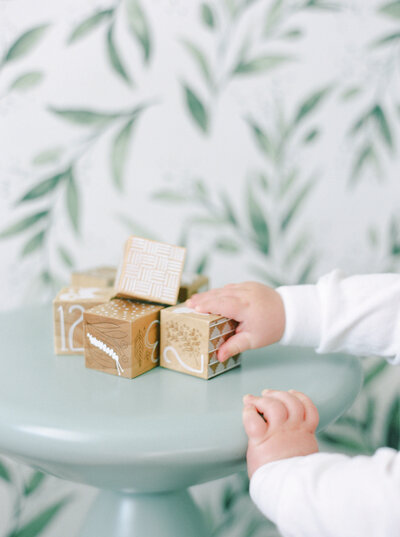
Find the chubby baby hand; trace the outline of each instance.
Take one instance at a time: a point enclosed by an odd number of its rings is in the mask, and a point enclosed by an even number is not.
[[[230,357],[246,350],[262,347],[279,341],[283,336],[285,325],[285,315],[283,302],[278,292],[268,286],[255,282],[245,282],[238,284],[229,284],[222,288],[215,289],[192,296],[187,302],[188,307],[195,308],[198,312],[219,314],[235,320],[239,323],[235,334],[228,339],[220,348],[218,352],[218,359],[223,362]]]
[[[288,458],[307,455],[318,452],[318,446],[315,433],[319,420],[318,411],[310,398],[300,392],[292,390],[288,392],[269,390],[263,390],[261,398],[250,395],[244,396],[243,423],[248,439],[247,461],[248,473],[250,478],[258,468],[267,463]]]

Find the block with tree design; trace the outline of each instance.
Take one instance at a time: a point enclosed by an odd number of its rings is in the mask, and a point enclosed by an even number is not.
[[[185,257],[185,248],[158,242],[133,236],[128,239],[125,245],[123,259],[116,278],[115,291],[118,297],[131,298],[172,305],[177,303],[179,288]]]
[[[109,302],[86,311],[84,315],[84,342],[86,367],[122,377],[133,378],[159,365],[159,337],[160,311],[163,306],[126,299],[114,299]]]
[[[114,287],[117,270],[116,267],[104,266],[89,269],[80,271],[76,271],[72,272],[71,277],[71,286],[90,287]]]
[[[218,315],[198,313],[182,304],[161,310],[161,338],[160,361],[161,366],[205,379],[209,379],[236,367],[240,364],[240,355],[235,356],[222,363],[217,360],[217,351],[226,340],[234,334],[238,323],[233,320]]]
[[[53,302],[54,340],[55,354],[83,354],[84,350],[83,339],[83,313],[88,309],[100,304],[108,302],[114,294],[113,288],[87,287],[65,287],[58,293]]]

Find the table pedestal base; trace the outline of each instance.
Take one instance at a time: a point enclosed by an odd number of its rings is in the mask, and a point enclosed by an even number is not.
[[[126,494],[109,491],[100,492],[91,509],[81,533],[81,537],[187,537],[207,537],[208,534],[202,513],[188,492],[184,490],[174,492],[147,494]]]

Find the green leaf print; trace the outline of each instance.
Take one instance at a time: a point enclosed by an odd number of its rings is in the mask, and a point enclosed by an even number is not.
[[[167,189],[163,189],[153,193],[152,198],[156,200],[170,202],[174,203],[179,202],[186,202],[188,198],[187,197],[184,193],[178,192],[171,190]]]
[[[11,483],[11,477],[7,467],[6,467],[4,463],[0,460],[0,479],[9,483]]]
[[[9,89],[11,91],[15,91],[22,92],[27,91],[37,86],[41,83],[44,78],[44,73],[37,71],[28,72],[23,74],[19,76],[10,84]]]
[[[309,281],[310,276],[316,264],[316,260],[314,256],[311,256],[301,271],[298,278],[297,283],[300,285],[308,283]]]
[[[268,156],[272,156],[273,152],[272,145],[266,132],[256,123],[249,119],[247,122],[251,129],[258,146],[264,154]]]
[[[109,113],[97,112],[92,110],[82,109],[62,109],[53,107],[49,107],[49,110],[54,114],[66,121],[79,125],[86,126],[103,127],[114,120],[119,117],[119,113]]]
[[[46,233],[44,229],[29,239],[24,246],[21,252],[21,257],[24,257],[32,253],[40,248],[44,241]]]
[[[58,253],[62,261],[68,268],[72,268],[74,266],[74,262],[72,256],[64,246],[59,246],[58,249]]]
[[[400,398],[398,395],[393,401],[390,407],[389,411],[387,415],[386,431],[385,440],[386,440],[385,445],[394,449],[398,450],[400,447]]]
[[[282,17],[283,13],[282,6],[283,8],[283,0],[275,0],[271,5],[267,12],[265,25],[264,30],[264,36],[268,36],[273,29],[278,25]]]
[[[25,496],[28,496],[34,493],[40,486],[43,482],[45,480],[46,476],[43,472],[37,471],[35,471],[31,476],[27,483],[25,485],[24,492]]]
[[[205,271],[209,263],[209,253],[207,252],[200,256],[196,263],[194,272],[198,274],[203,274]]]
[[[300,29],[292,29],[282,34],[282,38],[285,39],[294,40],[298,39],[302,37],[303,33]]]
[[[247,207],[249,219],[254,234],[254,238],[257,245],[261,252],[267,255],[269,253],[270,241],[270,237],[269,228],[263,210],[260,206],[257,198],[254,194],[251,183],[249,183],[247,191]]]
[[[324,2],[320,0],[309,0],[305,6],[304,7],[318,10],[329,11],[337,11],[341,9],[341,4],[337,3]]]
[[[319,129],[315,128],[314,128],[311,130],[305,135],[303,139],[303,143],[307,144],[315,141],[320,136],[320,132]]]
[[[77,234],[79,233],[79,198],[78,191],[74,175],[72,170],[70,170],[68,179],[66,196],[66,200],[67,212],[70,219],[72,225],[74,229]]]
[[[348,450],[352,452],[361,453],[366,453],[366,446],[360,440],[351,438],[347,436],[343,435],[336,434],[334,435],[326,432],[322,432],[318,434],[318,438],[330,444],[335,446],[339,446]]]
[[[63,150],[61,147],[53,147],[55,148],[50,148],[39,153],[32,159],[32,164],[36,166],[41,166],[57,162],[60,158],[62,154]]]
[[[294,60],[294,58],[286,55],[264,55],[251,59],[247,60],[241,59],[235,67],[233,71],[234,74],[241,75],[256,74],[263,73],[270,70],[278,67],[285,63],[289,62]]]
[[[280,227],[282,232],[286,230],[303,203],[311,191],[316,181],[312,179],[305,185],[303,187],[298,193],[295,197],[284,214],[282,218]]]
[[[200,129],[205,133],[207,133],[209,124],[209,120],[208,113],[204,105],[200,99],[190,87],[184,85],[184,88],[186,104],[191,116]]]
[[[371,368],[365,372],[363,386],[367,386],[377,378],[381,373],[387,369],[388,363],[386,360],[382,359],[380,361]]]
[[[234,226],[236,227],[238,225],[238,221],[236,216],[231,202],[226,192],[220,192],[219,197],[224,208],[225,214],[225,219],[229,222]]]
[[[219,239],[218,239],[215,244],[215,248],[218,250],[229,253],[236,253],[240,251],[240,247],[238,243],[234,240],[228,237],[223,237]]]
[[[131,84],[132,81],[123,64],[118,51],[117,50],[114,41],[113,33],[114,29],[113,25],[111,25],[107,33],[107,51],[109,60],[111,65],[114,70],[126,83]]]
[[[361,87],[353,86],[344,90],[340,96],[340,97],[343,101],[347,101],[352,99],[359,95],[362,91]]]
[[[39,221],[45,218],[49,214],[49,210],[45,210],[34,214],[24,218],[13,224],[0,233],[0,239],[7,238],[18,234],[28,229]]]
[[[390,34],[383,37],[377,40],[372,43],[372,47],[378,47],[393,43],[399,40],[400,40],[400,32],[396,32],[391,34]]]
[[[99,26],[103,22],[110,19],[114,13],[114,9],[107,9],[95,13],[84,20],[73,30],[68,39],[68,44],[71,44],[79,40],[87,35]]]
[[[60,511],[67,504],[67,500],[62,500],[55,503],[37,515],[33,518],[21,528],[13,532],[9,537],[37,537],[52,521]]]
[[[299,170],[297,169],[292,169],[286,174],[282,178],[281,182],[279,186],[279,195],[280,199],[282,199],[286,196],[287,192],[289,192],[294,185],[299,175]]]
[[[150,32],[150,28],[144,12],[138,0],[127,0],[126,5],[128,22],[129,28],[132,34],[138,41],[142,47],[143,51],[143,55],[145,63],[148,63],[150,60],[152,49]]]
[[[112,144],[111,151],[111,167],[115,186],[121,191],[123,190],[123,175],[129,148],[129,145],[131,137],[132,129],[135,119],[130,119],[118,133]]]
[[[42,24],[27,31],[22,34],[9,48],[6,52],[3,58],[3,63],[14,61],[23,57],[33,50],[33,49],[39,42],[50,25],[46,24]]]
[[[298,125],[300,123],[313,111],[320,105],[330,92],[333,87],[329,86],[315,92],[302,102],[297,111],[295,115],[294,122],[293,120],[294,125]]]
[[[390,224],[389,234],[390,242],[390,252],[392,256],[399,256],[400,254],[400,233],[399,226],[395,218],[392,217]]]
[[[206,58],[204,54],[197,45],[187,40],[182,40],[182,43],[186,49],[196,62],[205,80],[211,89],[213,89],[214,85],[212,78],[211,72]]]
[[[21,203],[42,197],[52,191],[57,187],[60,182],[67,178],[69,171],[68,170],[61,173],[51,177],[42,181],[31,189],[20,199],[18,203]]]
[[[383,140],[390,149],[393,149],[393,141],[391,131],[387,120],[384,112],[382,108],[378,103],[372,109],[371,113],[377,124],[378,128]]]
[[[387,4],[386,4],[379,9],[379,12],[385,15],[396,19],[400,19],[400,1],[394,1],[396,2],[391,2]]]
[[[209,3],[203,3],[200,8],[201,14],[201,19],[206,26],[212,29],[215,27],[215,18],[214,13]]]
[[[351,175],[353,182],[358,178],[366,165],[368,161],[376,163],[377,161],[375,152],[373,147],[370,143],[366,143],[361,149],[355,162],[353,166],[352,173]]]

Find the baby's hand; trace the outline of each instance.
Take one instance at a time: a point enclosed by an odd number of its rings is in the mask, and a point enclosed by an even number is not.
[[[200,312],[219,314],[235,320],[239,323],[235,334],[226,341],[220,348],[218,352],[218,359],[223,362],[230,357],[246,350],[262,347],[279,341],[283,336],[285,324],[285,316],[283,302],[279,294],[273,289],[265,285],[254,282],[246,282],[239,284],[229,284],[222,288],[215,289],[192,296],[186,304]]]
[[[297,456],[302,456],[318,452],[318,445],[316,440],[315,433],[319,420],[318,412],[314,404],[307,396],[300,392],[292,390],[286,392],[271,390],[263,390],[261,398],[250,395],[244,396],[243,422],[246,433],[249,437],[247,455],[248,474],[250,478],[257,469],[263,465],[270,462]]]

